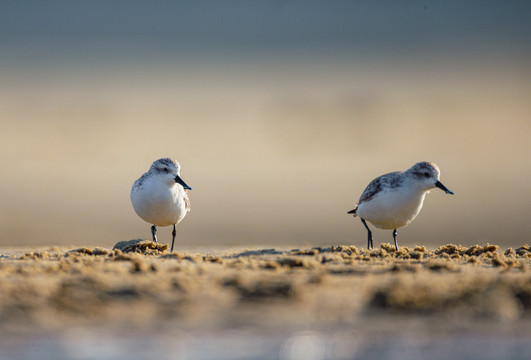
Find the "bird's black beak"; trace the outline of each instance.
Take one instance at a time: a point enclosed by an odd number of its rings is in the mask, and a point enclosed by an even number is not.
[[[451,195],[455,194],[447,188],[439,181],[438,180],[435,184],[435,186],[439,188],[444,191],[448,194],[453,194]]]
[[[192,190],[192,188],[185,183],[180,177],[178,174],[175,178],[175,180],[178,184],[182,185],[184,189]]]

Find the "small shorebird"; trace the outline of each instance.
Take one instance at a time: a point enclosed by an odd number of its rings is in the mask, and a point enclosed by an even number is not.
[[[372,233],[367,224],[366,219],[378,228],[392,230],[396,250],[398,250],[397,237],[397,228],[404,227],[414,220],[421,210],[425,196],[431,189],[437,187],[449,194],[454,194],[439,181],[440,171],[436,164],[429,162],[419,162],[404,172],[392,172],[378,177],[371,181],[362,194],[356,207],[347,213],[359,216],[368,233],[368,248],[373,248]]]
[[[168,158],[162,158],[153,162],[149,170],[133,183],[130,196],[133,207],[138,216],[148,223],[152,224],[151,231],[154,242],[157,242],[156,231],[156,226],[168,226],[173,225],[171,251],[173,251],[176,232],[176,224],[180,223],[190,209],[190,202],[187,194],[185,190],[193,190],[180,178],[180,164],[175,160]]]

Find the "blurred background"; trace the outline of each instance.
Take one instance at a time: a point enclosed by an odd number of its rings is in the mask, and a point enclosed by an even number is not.
[[[0,246],[98,245],[108,247],[121,240],[150,236],[149,225],[136,216],[129,201],[130,185],[159,157],[175,157],[182,165],[182,178],[195,189],[190,192],[192,211],[178,227],[177,249],[195,247],[295,247],[349,244],[366,247],[366,232],[359,220],[347,215],[370,180],[383,173],[406,169],[418,161],[435,161],[442,171],[441,181],[456,194],[452,197],[434,189],[428,196],[423,210],[413,224],[398,231],[401,246],[490,243],[515,247],[530,242],[531,188],[531,4],[526,1],[188,1],[3,1],[0,13]],[[391,231],[375,231],[375,244],[392,241]],[[171,241],[171,228],[160,228],[160,241]]]

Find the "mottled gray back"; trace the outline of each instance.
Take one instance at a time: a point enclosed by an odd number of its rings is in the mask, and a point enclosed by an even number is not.
[[[384,188],[395,189],[401,186],[404,180],[401,172],[392,172],[381,176],[371,181],[362,194],[360,198],[359,203],[370,200],[379,192]]]

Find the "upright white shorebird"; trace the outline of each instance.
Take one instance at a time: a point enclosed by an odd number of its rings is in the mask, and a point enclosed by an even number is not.
[[[142,219],[152,225],[151,229],[153,241],[157,243],[156,230],[156,226],[168,226],[173,225],[171,251],[173,251],[176,232],[176,224],[180,223],[190,209],[190,202],[185,189],[192,190],[180,177],[180,164],[175,160],[168,158],[163,158],[153,162],[149,170],[133,183],[130,196],[132,204],[135,211]]]
[[[365,220],[369,221],[378,228],[392,230],[396,250],[398,250],[397,237],[397,228],[404,227],[414,220],[422,208],[425,196],[432,189],[437,187],[449,194],[454,194],[439,181],[440,171],[436,164],[429,162],[419,162],[404,172],[392,172],[376,178],[366,187],[354,209],[347,213],[359,216],[368,233],[368,248],[373,248],[372,234]]]

